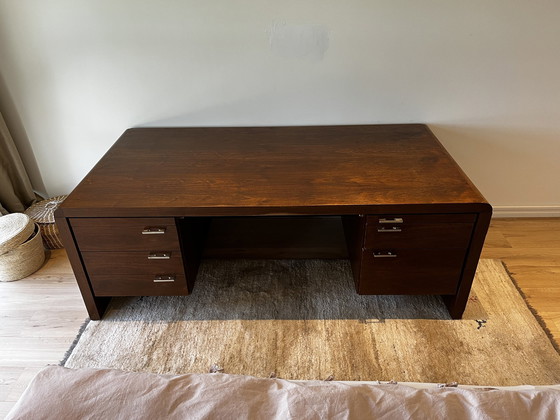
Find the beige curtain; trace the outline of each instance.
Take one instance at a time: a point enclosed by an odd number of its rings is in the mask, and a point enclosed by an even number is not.
[[[31,185],[30,181],[19,154],[16,148],[11,135],[6,125],[2,115],[0,113],[0,213],[4,214],[16,212],[23,212],[27,207],[33,203],[36,198]]]

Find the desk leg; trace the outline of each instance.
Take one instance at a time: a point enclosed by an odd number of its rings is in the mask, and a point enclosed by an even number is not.
[[[462,278],[456,295],[451,295],[443,296],[444,301],[448,309],[450,314],[453,319],[461,319],[467,304],[478,263],[484,243],[485,238],[488,230],[491,218],[491,212],[479,214],[474,230],[462,275]]]
[[[91,288],[78,251],[75,243],[72,231],[67,218],[56,215],[56,222],[61,238],[66,250],[67,254],[78,284],[82,297],[91,320],[100,320],[110,301],[111,297],[96,297]]]

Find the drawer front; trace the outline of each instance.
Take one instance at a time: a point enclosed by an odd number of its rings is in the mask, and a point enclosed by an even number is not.
[[[102,251],[125,250],[130,251],[139,250],[179,250],[180,248],[176,225],[174,218],[71,218],[70,222],[80,251]]]
[[[138,251],[136,252],[83,252],[82,256],[95,294],[99,296],[130,296],[153,295],[188,294],[182,259],[179,251],[153,252]]]
[[[183,262],[179,251],[136,251],[132,252],[83,252],[82,257],[90,277],[109,273],[113,275],[131,275],[143,273],[154,274],[154,275],[168,273],[183,274]]]
[[[377,249],[390,248],[455,248],[466,249],[469,244],[476,216],[472,214],[442,214],[406,215],[372,215],[367,217],[364,247]]]
[[[91,280],[93,290],[96,296],[164,296],[187,295],[189,294],[186,280],[184,275],[175,275],[174,281],[154,282],[154,276],[147,274],[142,274],[122,276],[105,274],[94,276]]]
[[[378,251],[365,249],[363,255],[360,279],[358,286],[358,294],[413,294],[436,295],[455,294],[459,283],[466,251],[452,248],[438,250],[426,249],[398,249]]]

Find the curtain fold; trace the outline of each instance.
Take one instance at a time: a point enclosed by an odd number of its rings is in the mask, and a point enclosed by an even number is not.
[[[31,185],[29,178],[14,142],[1,113],[0,114],[0,213],[4,214],[16,212],[22,212],[34,202],[36,197]]]

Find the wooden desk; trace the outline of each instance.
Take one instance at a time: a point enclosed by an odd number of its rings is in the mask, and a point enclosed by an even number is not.
[[[127,295],[186,295],[194,288],[199,261],[206,256],[260,256],[268,258],[350,258],[357,291],[362,294],[438,294],[443,296],[452,317],[460,318],[464,310],[492,212],[490,206],[424,124],[343,126],[222,128],[139,128],[127,130],[69,196],[56,213],[57,222],[90,317],[100,319],[111,297]]]

